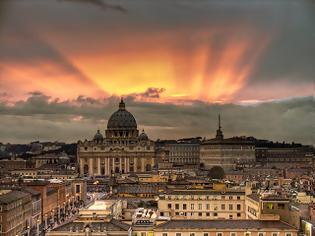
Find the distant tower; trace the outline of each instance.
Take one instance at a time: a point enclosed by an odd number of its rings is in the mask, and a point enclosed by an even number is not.
[[[220,113],[218,116],[218,128],[216,132],[216,139],[221,140],[223,140],[224,136],[223,137],[223,133],[221,129],[221,122]]]

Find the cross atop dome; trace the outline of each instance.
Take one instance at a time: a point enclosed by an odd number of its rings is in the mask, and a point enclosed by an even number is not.
[[[121,97],[121,100],[119,104],[119,109],[121,110],[125,110],[125,104],[123,100],[123,97]]]

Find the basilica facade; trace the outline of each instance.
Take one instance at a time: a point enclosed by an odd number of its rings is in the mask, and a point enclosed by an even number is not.
[[[118,110],[110,116],[104,136],[99,129],[92,140],[78,141],[78,158],[81,176],[109,176],[116,173],[129,173],[150,171],[156,163],[155,150],[155,146],[154,141],[150,140],[143,130],[139,135],[139,131],[137,128],[137,123],[134,117],[130,112],[126,110],[125,104],[123,100],[120,101]]]

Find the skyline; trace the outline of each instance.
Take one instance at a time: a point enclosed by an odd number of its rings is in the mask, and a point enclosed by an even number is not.
[[[201,1],[197,2],[188,0],[156,2],[152,1],[52,0],[45,1],[33,0],[26,1],[5,0],[0,2],[0,142],[26,142],[34,140],[50,140],[75,141],[93,136],[97,128],[104,130],[110,114],[115,111],[120,97],[126,98],[127,109],[135,115],[140,129],[144,128],[151,138],[175,138],[197,136],[213,137],[216,129],[216,116],[221,112],[223,129],[226,137],[240,135],[252,136],[276,141],[299,142],[315,145],[314,69],[312,63],[315,59],[315,5],[313,1],[282,0],[277,2],[271,1]]]

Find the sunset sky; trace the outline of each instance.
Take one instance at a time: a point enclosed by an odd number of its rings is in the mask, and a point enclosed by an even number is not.
[[[225,136],[243,135],[274,140],[315,144],[315,106],[314,102],[315,74],[315,1],[308,0],[161,0],[0,0],[0,142],[27,142],[38,140],[76,141],[80,139],[91,138],[97,128],[104,130],[110,114],[116,110],[121,95],[125,98],[127,109],[133,113],[140,129],[144,128],[151,138],[176,138],[196,136],[209,137],[214,136],[217,114],[221,113]]]

